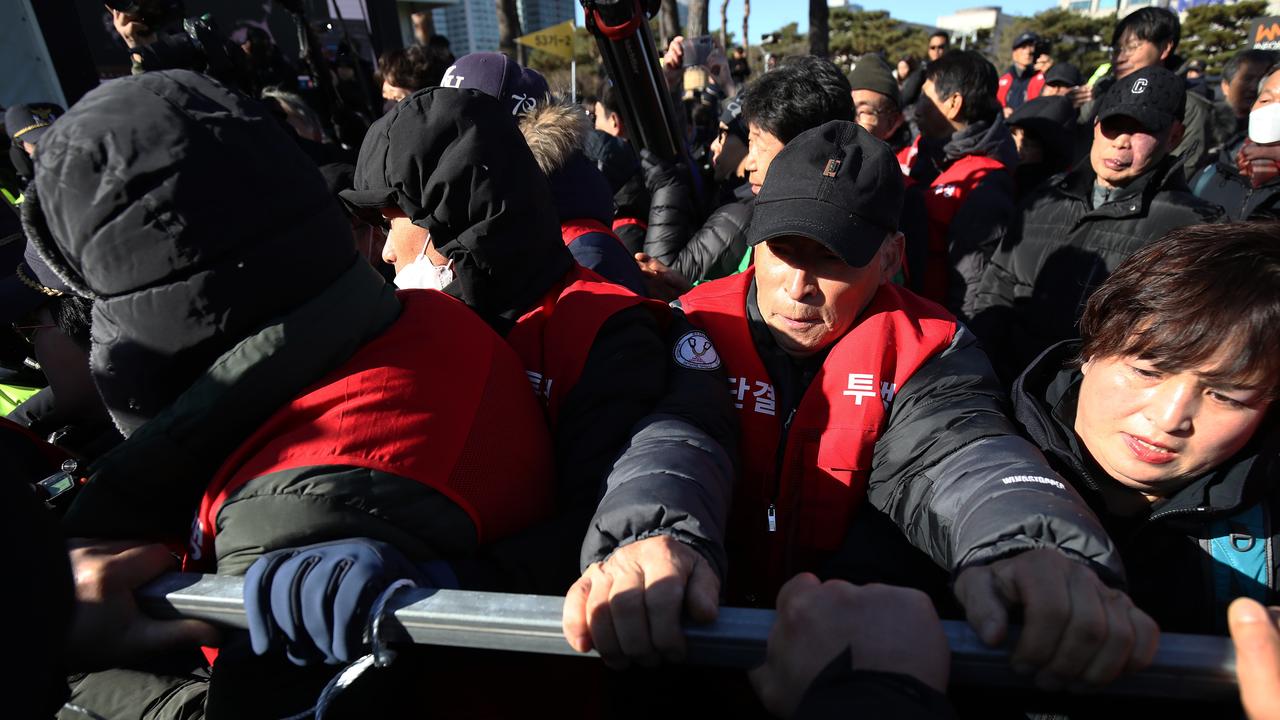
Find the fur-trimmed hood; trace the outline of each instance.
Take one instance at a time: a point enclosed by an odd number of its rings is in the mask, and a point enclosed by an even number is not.
[[[520,121],[520,129],[535,159],[550,183],[558,216],[561,221],[589,218],[611,225],[613,217],[613,203],[612,192],[608,179],[583,152],[592,129],[589,118],[579,105],[561,102],[541,105],[523,116]]]

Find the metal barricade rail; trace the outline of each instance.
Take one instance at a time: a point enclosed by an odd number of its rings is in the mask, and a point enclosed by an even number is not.
[[[587,657],[596,653],[578,654],[568,645],[561,632],[562,597],[451,590],[404,589],[387,607],[392,616],[382,619],[384,639],[395,642]],[[1152,665],[1101,690],[1108,695],[1173,699],[1225,699],[1237,695],[1234,651],[1229,638],[1164,633]],[[240,577],[173,573],[163,576],[140,590],[141,607],[154,616],[193,618],[235,628],[247,628]],[[686,625],[687,664],[749,669],[761,663],[774,616],[773,610],[721,607],[717,621],[709,625]],[[952,685],[998,688],[1032,688],[1031,679],[1011,671],[1007,649],[986,647],[965,621],[943,621],[952,655]]]

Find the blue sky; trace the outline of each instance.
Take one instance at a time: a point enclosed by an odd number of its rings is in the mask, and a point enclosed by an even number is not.
[[[751,44],[757,44],[761,33],[773,31],[790,22],[799,22],[801,32],[806,31],[808,22],[808,3],[803,0],[753,0],[750,22]],[[935,24],[937,16],[950,14],[958,9],[982,5],[982,0],[959,2],[939,0],[913,0],[891,6],[883,0],[869,0],[861,3],[866,10],[886,9],[890,11],[893,16],[908,21],[931,25]],[[995,0],[989,4],[999,4],[1006,13],[1018,15],[1029,15],[1058,5],[1055,0]],[[730,0],[728,15],[730,31],[740,30],[742,17],[742,0]],[[709,0],[710,10],[710,24],[713,29],[719,28],[719,0]],[[577,5],[577,15],[579,26],[582,21],[581,5]]]

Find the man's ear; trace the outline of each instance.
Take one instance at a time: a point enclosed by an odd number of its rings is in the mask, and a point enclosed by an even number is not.
[[[896,232],[885,239],[878,253],[880,265],[880,285],[890,284],[901,269],[904,255],[905,237],[902,232]]]
[[[1166,43],[1162,46],[1160,58],[1162,62],[1168,59],[1169,56],[1173,53],[1174,47],[1172,43]]]
[[[1228,97],[1230,84],[1225,78],[1220,81],[1220,86],[1223,97]]]
[[[943,109],[945,115],[949,121],[954,121],[960,117],[964,107],[964,101],[963,97],[959,92],[955,92],[945,101]]]

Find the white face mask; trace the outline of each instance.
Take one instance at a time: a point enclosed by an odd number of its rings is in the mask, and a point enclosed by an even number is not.
[[[1273,102],[1250,113],[1249,120],[1249,129],[1248,136],[1256,144],[1268,144],[1280,142],[1280,102]]]
[[[446,265],[436,266],[425,255],[426,243],[423,249],[412,263],[403,268],[395,277],[394,284],[401,289],[432,289],[441,291],[455,279],[456,275],[453,270],[454,263],[451,258]]]

